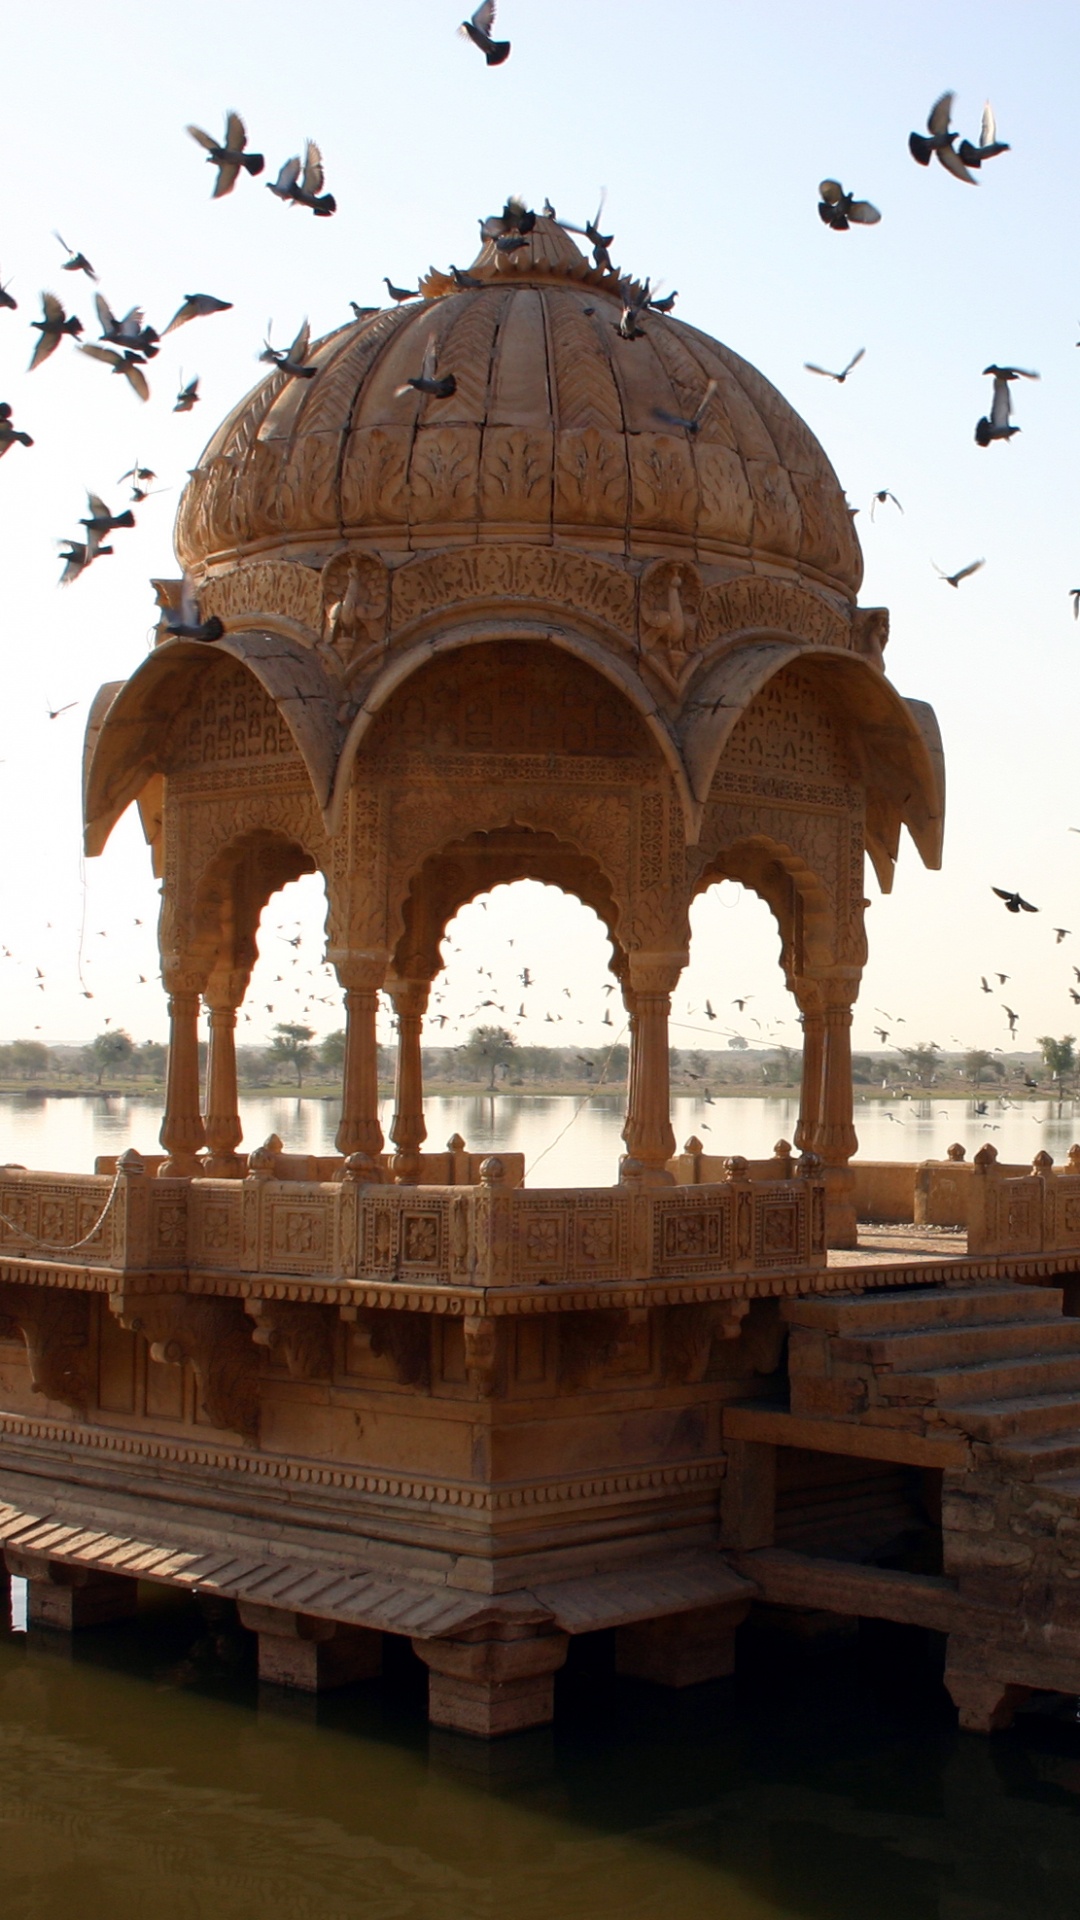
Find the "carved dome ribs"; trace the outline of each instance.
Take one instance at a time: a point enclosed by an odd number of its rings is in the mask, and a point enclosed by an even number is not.
[[[625,341],[617,328],[621,302],[613,276],[598,273],[553,223],[541,220],[525,255],[497,256],[488,243],[471,271],[484,284],[463,290],[435,272],[423,282],[428,297],[343,327],[313,348],[316,380],[290,380],[275,372],[235,409],[207,447],[181,502],[176,545],[182,562],[200,573],[272,551],[321,565],[344,539],[398,563],[413,552],[510,539],[589,550],[628,562],[684,554],[699,565],[795,577],[850,604],[861,578],[861,558],[843,493],[821,446],[780,394],[749,365],[702,331],[650,310],[641,340]],[[396,391],[420,371],[430,342],[439,374],[454,374],[455,391],[447,397]],[[669,421],[691,419],[711,380],[716,386],[696,433]]]

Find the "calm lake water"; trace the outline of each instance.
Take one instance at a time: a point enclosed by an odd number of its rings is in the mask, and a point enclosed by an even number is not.
[[[406,1646],[389,1642],[388,1675],[315,1703],[259,1695],[251,1643],[225,1612],[208,1623],[191,1602],[148,1592],[148,1608],[135,1626],[87,1631],[70,1647],[0,1625],[0,1915],[3,1920],[505,1920],[1075,1920],[1080,1910],[1080,1729],[1071,1703],[1038,1703],[992,1741],[960,1734],[940,1681],[941,1642],[918,1632],[871,1623],[849,1640],[804,1646],[743,1627],[737,1677],[679,1695],[615,1677],[610,1636],[577,1640],[558,1686],[556,1728],[486,1746],[426,1728],[424,1671]],[[619,1103],[578,1101],[498,1098],[428,1102],[432,1143],[459,1129],[473,1147],[523,1148],[545,1182],[611,1180],[619,1148]],[[154,1145],[158,1117],[143,1102],[29,1099],[0,1102],[0,1156],[40,1167],[88,1168],[95,1152]],[[958,1138],[972,1148],[991,1138],[1005,1157],[1024,1158],[1044,1141],[1059,1160],[1073,1139],[1072,1117],[1048,1119],[1045,1107],[985,1116],[1001,1130],[990,1134],[962,1102],[859,1111],[866,1155],[924,1158]],[[750,1098],[711,1106],[676,1101],[677,1138],[696,1130],[716,1150],[762,1153],[795,1125],[792,1102]],[[295,1149],[329,1145],[337,1116],[329,1103],[258,1099],[244,1105],[249,1144],[275,1129]]]
[[[457,1131],[474,1151],[523,1151],[530,1185],[607,1185],[615,1179],[622,1146],[623,1097],[615,1093],[586,1098],[502,1095],[427,1099],[428,1146],[437,1151]],[[943,1156],[951,1142],[960,1141],[970,1155],[989,1140],[1004,1160],[1024,1163],[1044,1146],[1059,1163],[1080,1134],[1080,1113],[1045,1100],[1023,1106],[986,1099],[986,1113],[978,1114],[971,1100],[859,1102],[854,1113],[863,1159],[914,1160]],[[131,1145],[143,1152],[156,1152],[161,1110],[151,1100],[84,1096],[56,1098],[30,1093],[0,1098],[0,1159],[48,1170],[91,1170],[95,1154],[120,1152]],[[745,1096],[705,1101],[678,1094],[671,1104],[677,1145],[697,1133],[709,1153],[765,1157],[779,1138],[792,1139],[799,1107],[793,1098]],[[340,1108],[334,1100],[253,1096],[241,1100],[245,1145],[251,1149],[276,1132],[291,1152],[332,1153]],[[388,1135],[393,1102],[385,1101],[380,1118]]]

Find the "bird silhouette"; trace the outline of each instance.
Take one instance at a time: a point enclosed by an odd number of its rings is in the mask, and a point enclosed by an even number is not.
[[[79,346],[79,351],[87,356],[110,366],[114,375],[126,378],[132,389],[144,403],[150,399],[150,390],[143,368],[145,363],[142,356],[129,350],[122,353],[93,343]]]
[[[186,294],[183,303],[164,330],[165,335],[200,317],[205,317],[231,309],[234,304],[203,293]]]
[[[1003,1009],[1006,1013],[1009,1024],[1009,1030],[1011,1036],[1015,1033],[1019,1015],[1004,1003],[1002,1003]]]
[[[205,621],[200,619],[198,604],[193,582],[186,572],[182,580],[179,609],[166,608],[163,613],[163,623],[170,638],[179,638],[211,643],[222,637],[224,630],[220,619],[215,616]]]
[[[418,290],[399,287],[393,284],[388,277],[384,276],[384,283],[387,288],[391,300],[399,304],[419,297]]]
[[[496,15],[495,0],[482,0],[480,4],[469,18],[462,22],[458,30],[461,35],[467,38],[483,53],[488,66],[496,66],[505,62],[511,53],[510,41],[498,41],[491,37]]]
[[[267,182],[268,190],[289,203],[308,207],[318,217],[328,217],[336,211],[336,201],[333,195],[321,192],[325,183],[324,168],[321,151],[315,142],[306,141],[303,164],[297,155],[285,161],[275,182]]]
[[[709,380],[701,399],[692,415],[688,417],[677,415],[660,408],[654,408],[654,416],[669,426],[681,428],[694,437],[698,434],[710,402],[718,388],[718,381],[714,378]]]
[[[159,351],[159,336],[154,328],[146,325],[143,310],[137,306],[121,319],[117,319],[104,296],[99,292],[93,296],[101,330],[101,339],[151,358]]]
[[[420,374],[409,378],[395,390],[395,397],[400,398],[412,390],[439,398],[447,398],[455,393],[457,384],[455,375],[436,376],[436,344],[434,338],[429,338],[426,345]]]
[[[34,443],[32,437],[23,431],[16,429],[12,422],[12,409],[9,403],[0,401],[0,458],[17,443],[30,448]]]
[[[962,581],[975,573],[985,565],[985,559],[979,559],[974,562],[970,563],[953,574],[948,574],[938,566],[936,562],[932,562],[936,571],[944,582],[957,589]]]
[[[984,993],[989,994],[993,991],[985,976],[981,976],[981,987]]]
[[[822,222],[837,232],[847,230],[851,224],[870,225],[879,223],[881,219],[880,211],[869,201],[856,199],[853,194],[846,192],[840,182],[832,179],[820,181],[818,211]]]
[[[1010,424],[1012,408],[1011,383],[1021,377],[1028,379],[1040,379],[1039,373],[1012,367],[1001,367],[992,364],[984,369],[984,374],[993,377],[993,388],[990,414],[978,421],[975,431],[976,443],[984,447],[996,440],[1008,440],[1021,430]]]
[[[71,248],[58,232],[54,231],[54,236],[69,257],[63,264],[62,270],[70,272],[76,272],[80,271],[86,274],[89,279],[96,282],[98,277],[86,256],[80,251]]]
[[[112,554],[114,550],[111,546],[102,546],[89,541],[82,543],[71,540],[64,540],[58,543],[63,550],[60,557],[65,563],[60,579],[60,585],[71,585],[97,558]]]
[[[995,886],[992,890],[996,896],[1004,902],[1008,911],[1017,915],[1021,910],[1032,914],[1040,910],[1025,900],[1018,892],[1000,889]]]
[[[265,162],[263,154],[246,152],[247,136],[243,121],[234,110],[227,114],[224,142],[220,143],[198,126],[189,124],[186,129],[189,135],[206,150],[207,162],[218,170],[211,198],[221,198],[231,193],[242,169],[254,177],[264,170]]]
[[[41,294],[43,310],[43,319],[29,323],[41,336],[34,348],[28,370],[33,371],[57,350],[62,335],[66,334],[74,338],[83,332],[82,322],[74,315],[68,317],[63,306],[56,296],[48,291]]]
[[[9,291],[10,282],[6,284],[0,281],[0,309],[17,310],[18,303]]]
[[[817,374],[831,379],[839,384],[844,384],[849,374],[865,355],[865,348],[860,348],[849,361],[842,371],[836,372],[826,369],[814,363],[804,363],[805,369]]]
[[[1056,937],[1056,944],[1061,944],[1065,938],[1070,935],[1071,930],[1061,927],[1055,927],[1053,931]]]
[[[908,144],[913,158],[922,166],[927,166],[935,154],[940,164],[955,177],[970,184],[978,184],[974,176],[953,148],[958,135],[950,126],[954,94],[950,91],[941,95],[934,104],[927,119],[928,138],[916,132],[910,133]]]
[[[199,401],[199,377],[197,376],[185,385],[182,384],[172,411],[176,412],[190,412]],[[183,382],[183,374],[180,381]]]
[[[50,722],[67,711],[71,710],[79,704],[73,701],[55,708],[47,703],[47,712]]]
[[[270,363],[290,377],[308,379],[316,377],[319,369],[306,363],[310,340],[310,327],[306,318],[288,350],[273,348],[268,337],[259,357],[260,361]]]
[[[991,105],[988,100],[984,105],[981,121],[980,138],[977,146],[965,140],[961,141],[957,152],[962,163],[969,168],[978,170],[984,161],[1010,150],[1009,144],[997,140],[996,121]]]
[[[88,492],[89,516],[82,518],[80,524],[87,528],[89,534],[94,536],[98,539],[116,529],[133,529],[136,523],[133,513],[128,509],[118,515],[113,515],[101,497]]]
[[[874,520],[876,512],[876,506],[890,500],[903,515],[904,511],[900,502],[892,492],[886,489],[881,489],[874,493],[871,505],[871,519]]]

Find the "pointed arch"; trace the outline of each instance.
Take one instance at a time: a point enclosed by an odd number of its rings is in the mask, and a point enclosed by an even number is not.
[[[159,645],[127,682],[103,687],[92,710],[84,747],[84,829],[87,854],[100,854],[121,814],[163,768],[164,745],[177,715],[194,696],[206,676],[228,656],[242,664],[282,715],[303,761],[320,808],[328,802],[340,741],[335,692],[325,671],[307,648],[259,628],[228,634],[211,645],[179,638]]]
[[[717,768],[738,721],[765,686],[794,662],[807,671],[840,717],[866,793],[867,844],[883,891],[890,891],[901,825],[906,825],[926,866],[936,869],[941,863],[945,795],[943,753],[935,716],[925,703],[905,700],[870,660],[833,648],[813,647],[779,635],[746,639],[701,672],[684,707],[680,728],[684,758],[698,813],[705,808]]]

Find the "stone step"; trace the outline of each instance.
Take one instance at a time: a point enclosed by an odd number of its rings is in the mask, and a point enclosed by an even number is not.
[[[838,1360],[867,1363],[894,1371],[946,1369],[996,1360],[1027,1359],[1080,1351],[1080,1319],[1063,1318],[1060,1313],[1054,1317],[1009,1321],[974,1322],[951,1326],[928,1326],[872,1335],[847,1336],[842,1332],[832,1341],[832,1351]]]
[[[1077,1472],[1080,1468],[1080,1403],[1075,1409],[1077,1424],[1069,1430],[1005,1439],[995,1446],[995,1458],[1010,1476],[1030,1480]]]
[[[791,1326],[855,1336],[938,1327],[1001,1322],[1010,1324],[1059,1316],[1062,1309],[1062,1289],[1055,1287],[981,1284],[969,1287],[902,1288],[847,1295],[831,1295],[786,1303],[785,1314]]]
[[[1068,1433],[1080,1434],[1080,1394],[1048,1394],[1031,1394],[1005,1398],[953,1402],[947,1408],[949,1424],[965,1432],[978,1441],[997,1443],[1013,1439],[1058,1438]]]
[[[1071,1391],[1080,1399],[1080,1353],[1005,1361],[995,1361],[944,1369],[920,1371],[907,1370],[879,1378],[879,1388],[890,1400],[906,1398],[945,1407],[972,1401],[984,1404],[990,1401],[1044,1396]]]

